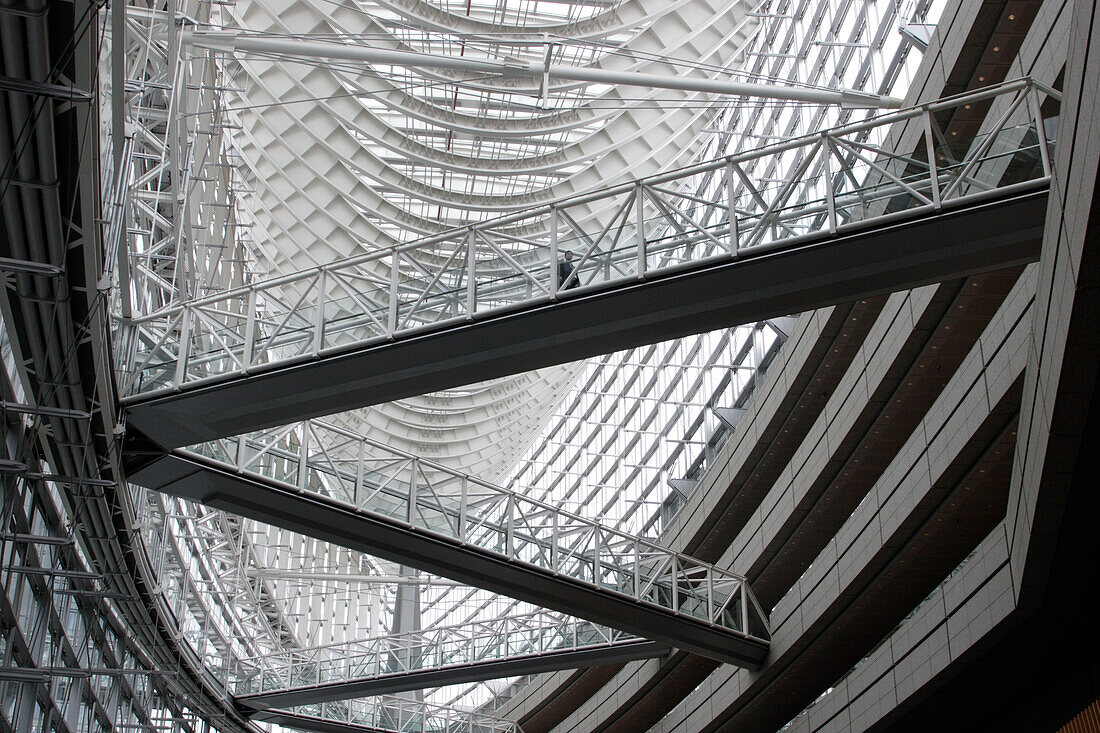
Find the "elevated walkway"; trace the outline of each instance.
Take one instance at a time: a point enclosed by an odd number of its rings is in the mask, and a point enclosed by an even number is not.
[[[1039,103],[1044,90],[1024,79],[555,203],[372,254],[233,290],[135,319],[122,328],[122,377],[128,425],[166,449],[492,378],[625,348],[1032,261],[1038,256],[1050,176],[1049,153]],[[944,138],[938,119],[961,109],[989,109],[997,121],[976,139]],[[798,161],[790,181],[762,183],[767,172],[792,159]],[[558,265],[571,250],[575,269],[562,280]]]
[[[231,677],[236,703],[243,709],[260,710],[323,703],[462,683],[658,657],[671,651],[667,645],[634,637],[615,630],[553,613],[537,612],[311,648],[234,661]]]
[[[333,543],[728,663],[757,668],[768,653],[768,624],[743,577],[542,502],[380,444],[344,429],[315,420],[269,431],[224,439],[167,453],[154,446],[127,445],[127,475],[131,482]]]
[[[448,706],[434,705],[398,696],[385,696],[375,698],[302,706],[287,710],[269,710],[256,713],[251,720],[277,724],[289,729],[322,733],[414,733],[441,731],[461,733],[523,733],[517,723],[489,715]]]

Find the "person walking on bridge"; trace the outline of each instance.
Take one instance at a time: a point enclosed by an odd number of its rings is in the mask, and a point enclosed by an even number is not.
[[[573,253],[570,249],[564,252],[564,260],[558,264],[558,274],[559,288],[564,289],[571,289],[579,286],[579,278],[574,276],[576,271],[575,267],[572,262],[573,258]]]

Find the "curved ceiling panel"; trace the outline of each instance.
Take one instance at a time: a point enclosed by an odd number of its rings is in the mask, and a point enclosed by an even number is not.
[[[270,274],[296,270],[387,246],[447,228],[684,164],[696,152],[699,132],[713,113],[699,93],[572,84],[552,85],[545,100],[506,79],[503,83],[464,75],[253,55],[234,59],[239,150],[252,196],[255,234]],[[248,32],[283,37],[305,35],[358,40],[382,47],[483,58],[542,57],[546,37],[560,41],[554,62],[653,73],[690,73],[712,77],[738,54],[749,29],[741,0],[626,1],[613,7],[560,5],[555,16],[515,8],[498,13],[495,5],[469,3],[467,15],[423,2],[362,3],[354,6],[281,0],[274,2],[239,2],[230,11],[234,24]],[[339,417],[345,424],[386,443],[491,479],[504,474],[545,422],[577,369],[559,368],[494,381],[465,390],[375,407]],[[593,208],[586,219],[605,213]]]

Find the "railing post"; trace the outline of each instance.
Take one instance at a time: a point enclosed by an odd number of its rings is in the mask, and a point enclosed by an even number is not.
[[[302,424],[302,433],[301,442],[299,448],[299,458],[297,482],[298,488],[304,490],[306,489],[308,475],[307,468],[307,462],[309,446],[309,437],[311,432],[308,420]]]
[[[837,231],[837,220],[835,206],[835,196],[833,187],[832,172],[827,133],[822,133],[820,148],[823,157],[823,161],[828,217],[829,231],[831,235],[835,235]]]
[[[468,476],[462,475],[460,483],[460,503],[458,529],[458,538],[461,542],[465,542],[467,527],[468,501]]]
[[[679,592],[678,588],[679,570],[679,566],[678,557],[674,554],[671,559],[670,571],[671,587],[671,610],[678,611],[679,607]]]
[[[706,568],[707,598],[707,619],[712,623],[716,622],[714,610],[713,581],[714,581],[712,568]]]
[[[558,210],[556,206],[550,206],[550,254],[549,277],[549,290],[552,296],[556,298],[558,289],[560,286],[558,264],[559,260],[558,249],[559,223]]]
[[[314,356],[318,355],[323,345],[324,325],[325,325],[324,318],[326,302],[327,278],[327,270],[322,268],[319,273],[318,280],[318,285],[317,304],[315,312],[313,342],[312,349]]]
[[[475,228],[471,226],[468,233],[467,258],[467,273],[466,316],[467,320],[471,320],[476,312],[476,239]]]
[[[355,484],[353,488],[353,503],[356,508],[361,508],[359,500],[363,485],[365,466],[365,461],[366,445],[365,441],[360,440],[357,460]]]
[[[727,160],[726,167],[726,188],[730,246],[730,255],[734,258],[738,257],[739,236],[735,203],[736,192],[734,182],[734,166],[732,160]]]
[[[644,206],[643,185],[640,181],[635,188],[635,223],[637,234],[637,266],[636,277],[639,279],[644,279],[647,265]]]
[[[638,540],[634,539],[634,558],[633,562],[634,570],[633,596],[636,600],[640,600],[641,585],[640,578],[640,546]]]
[[[393,339],[397,327],[398,309],[399,268],[400,252],[395,247],[392,253],[387,320],[387,337]]]
[[[410,472],[408,498],[407,516],[406,519],[409,525],[414,525],[415,510],[417,499],[418,482],[417,477],[418,472],[419,460],[415,457],[410,460],[409,468]]]
[[[933,203],[936,210],[942,209],[942,205],[938,180],[938,163],[936,159],[935,140],[932,125],[932,112],[926,105],[922,117],[924,124],[924,134],[929,167],[930,183]]]
[[[191,323],[193,316],[192,310],[188,307],[184,306],[181,313],[180,338],[177,350],[177,359],[173,382],[176,387],[182,385],[185,373],[185,369],[190,349],[190,337]]]
[[[559,516],[557,512],[552,513],[552,528],[551,537],[550,560],[551,570],[558,573],[558,565],[560,560],[558,547],[559,541]]]
[[[761,384],[762,377],[760,373],[760,368],[764,357],[764,353],[762,341],[762,325],[754,326],[751,332],[753,361],[753,370],[752,377],[754,385],[754,390],[758,395]]]
[[[1038,100],[1038,90],[1033,84],[1029,84],[1025,92],[1028,96],[1028,101],[1033,121],[1035,125],[1043,170],[1045,178],[1051,176],[1051,167],[1041,107]]]
[[[594,552],[593,559],[593,581],[596,586],[600,588],[600,577],[602,573],[602,565],[600,552],[601,544],[601,534],[599,526],[595,524],[593,535],[593,548]]]
[[[740,591],[742,598],[742,625],[741,632],[748,635],[749,631],[748,627],[749,623],[749,614],[748,609],[750,600],[748,594],[747,581],[743,579],[740,584]]]
[[[250,288],[246,306],[247,311],[246,315],[245,338],[244,351],[242,358],[246,374],[248,368],[253,364],[255,343],[255,333],[257,302],[257,292],[255,288]]]
[[[507,515],[505,545],[505,553],[508,557],[512,557],[514,553],[514,520],[516,507],[515,504],[515,494],[509,493],[507,499]]]

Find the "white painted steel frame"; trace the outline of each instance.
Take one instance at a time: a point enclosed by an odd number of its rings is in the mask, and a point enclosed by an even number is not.
[[[785,123],[780,123],[781,118],[775,117],[773,122],[767,123],[763,123],[760,128],[753,128],[766,134],[770,134],[774,131],[780,131],[785,130]],[[763,30],[770,32],[771,29],[785,28],[788,24],[793,27],[794,23],[790,23],[786,20],[777,18],[778,19],[767,19],[762,22],[770,27]],[[411,3],[393,3],[396,7],[400,7],[403,12],[410,13],[414,13],[417,9],[414,7],[407,7]],[[756,55],[756,64],[755,68],[759,68],[764,59],[763,55]],[[779,62],[787,63],[793,61],[793,59],[777,58],[774,62],[781,63]],[[779,111],[774,111],[770,114],[764,113],[762,117],[778,116]],[[606,28],[606,23],[599,25],[593,24],[593,28]],[[799,51],[791,56],[800,55],[800,60],[804,57],[802,52]],[[486,28],[481,30],[494,30],[496,29],[486,24]],[[451,20],[457,22],[465,20],[457,17]],[[799,13],[807,12],[801,5]],[[848,53],[847,48],[839,53]],[[766,175],[775,175],[771,172],[766,172]],[[866,13],[866,9],[859,11]],[[816,13],[817,9],[810,12]],[[781,45],[780,42],[774,45]],[[583,25],[583,20],[579,25]],[[782,39],[782,33],[779,38]],[[828,32],[832,32],[831,28]]]
[[[434,704],[394,695],[360,700],[343,701],[296,707],[286,711],[264,711],[255,715],[253,720],[273,722],[297,730],[346,731],[350,733],[373,733],[377,731],[392,731],[396,733],[502,733],[522,733],[520,726],[515,722],[487,713]],[[345,730],[335,723],[342,723],[348,726]]]
[[[353,508],[459,541],[463,546],[494,554],[559,575],[593,588],[613,590],[641,604],[650,605],[767,642],[767,620],[743,577],[671,550],[645,538],[631,535],[554,506],[393,448],[317,419],[258,433],[222,439],[193,448],[194,454],[212,459],[241,476],[253,475],[295,488],[301,495],[318,494]],[[747,616],[751,607],[761,633],[751,630]],[[191,451],[179,450],[175,454],[186,458]]]
[[[401,51],[364,44],[344,44],[300,38],[268,38],[226,31],[185,32],[183,42],[197,47],[233,53],[275,54],[300,59],[306,58],[355,61],[411,68],[441,69],[542,80],[537,86],[541,90],[547,88],[549,79],[642,87],[652,89],[674,89],[707,93],[869,108],[899,108],[902,100],[851,90],[832,90],[788,85],[758,84],[718,79],[697,79],[683,76],[650,74],[536,62],[507,61],[495,62],[446,55]],[[547,55],[553,51],[548,43]]]
[[[1011,194],[1018,186],[1030,187],[1049,179],[1049,157],[1037,140],[1045,134],[1037,103],[1024,103],[1028,96],[1057,94],[1023,79],[842,127],[492,220],[382,251],[198,299],[131,320],[125,327],[133,330],[139,353],[122,369],[129,402],[236,378],[476,320],[480,317],[537,306],[578,294],[725,260],[748,258],[929,212]],[[992,128],[958,160],[950,160],[951,148],[926,132],[926,143],[946,160],[928,162],[877,148],[867,136],[884,137],[912,123],[937,131],[936,113],[1005,98],[1015,100]],[[750,171],[790,155],[799,161],[789,178],[777,186],[754,182]],[[598,201],[612,204],[613,213],[599,230],[582,228],[570,212]],[[580,253],[571,282],[560,283],[552,254],[568,248]],[[1012,159],[1031,155],[1036,162],[1010,181],[1001,176]],[[643,214],[642,199],[653,202],[657,216]],[[688,193],[705,179],[702,195]]]
[[[392,677],[495,662],[505,662],[511,658],[579,651],[615,653],[615,649],[636,644],[642,640],[613,629],[542,610],[501,617],[301,649],[283,650],[262,656],[231,660],[229,683],[240,704],[253,708],[286,707],[284,703],[267,701],[273,694],[301,690],[318,699],[338,699],[363,696],[341,692],[340,687],[384,676]],[[657,652],[647,651],[646,656],[655,656]]]

